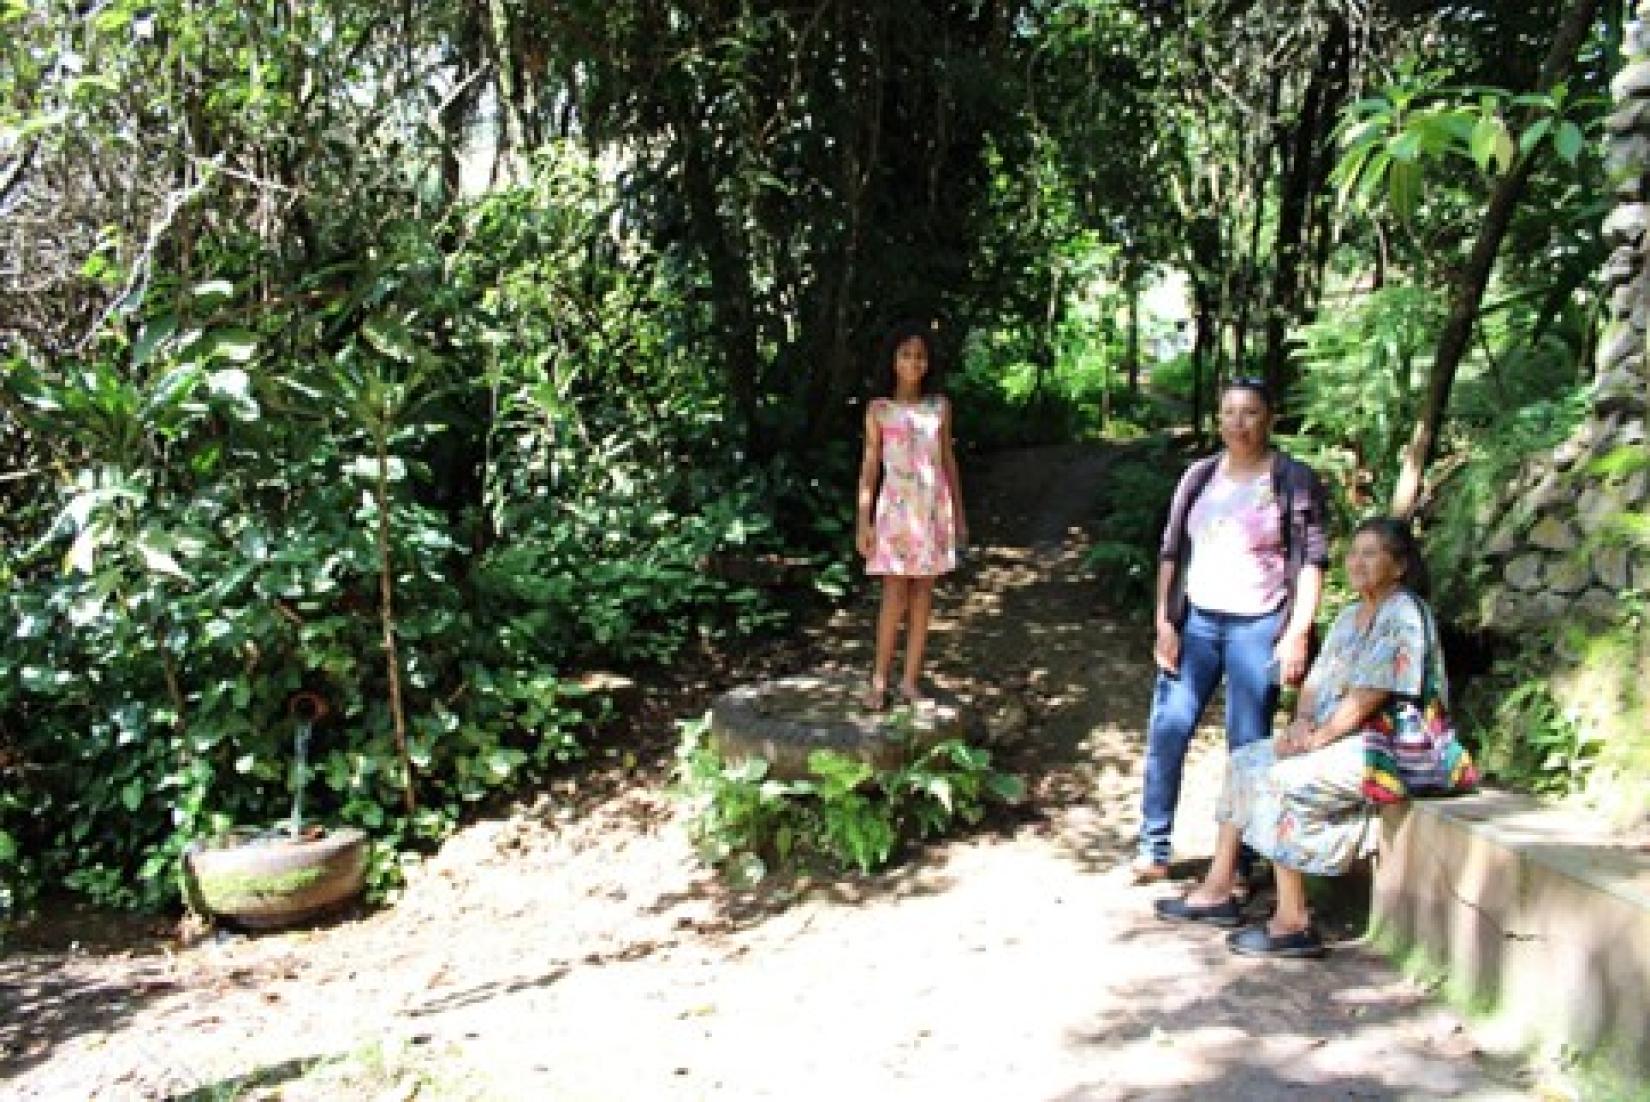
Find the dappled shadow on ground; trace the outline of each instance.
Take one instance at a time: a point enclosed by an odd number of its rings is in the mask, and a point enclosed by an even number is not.
[[[184,1093],[169,1096],[172,1102],[220,1102],[220,1100],[241,1098],[250,1091],[277,1088],[305,1078],[317,1068],[343,1058],[338,1054],[291,1058],[224,1079],[198,1086]]]
[[[692,852],[681,804],[667,792],[680,720],[700,715],[717,692],[749,681],[814,670],[867,670],[876,595],[869,590],[830,621],[744,656],[706,652],[637,679],[646,686],[590,744],[591,757],[491,818],[471,824],[422,864],[394,907],[313,935],[229,940],[178,956],[189,997],[138,1018],[71,985],[36,991],[34,1010],[17,1012],[9,985],[0,1038],[9,1059],[43,1025],[49,1039],[95,1029],[121,1034],[99,1082],[117,1082],[146,1046],[191,1049],[209,1082],[187,1098],[235,1097],[335,1074],[353,1057],[308,1055],[385,1036],[462,1049],[453,1067],[514,1068],[545,1089],[516,1097],[710,1097],[679,1077],[704,1054],[732,1088],[753,1064],[781,1055],[775,1083],[796,1073],[792,1060],[822,1058],[809,1074],[823,1077],[849,1062],[808,1050],[847,1041],[890,1072],[946,1077],[974,1052],[981,1074],[1077,1056],[1027,1096],[1059,1099],[1322,1096],[1301,1086],[1295,1066],[1328,1041],[1330,1022],[1285,1045],[1322,1007],[1284,970],[1235,971],[1218,933],[1169,929],[1149,919],[1151,893],[1096,874],[1126,859],[1133,835],[1140,737],[1151,687],[1147,629],[1112,616],[1082,566],[1084,512],[1107,453],[1083,451],[1011,459],[979,487],[981,551],[941,590],[933,640],[933,679],[990,715],[1018,717],[992,734],[994,761],[1025,775],[1031,798],[930,845],[914,845],[876,876],[775,874],[746,890],[718,877]],[[1196,1079],[1088,1078],[1115,1051],[1147,1070],[1174,1064],[1173,1028],[1196,1035]],[[1398,989],[1348,994],[1340,1025],[1398,1022],[1410,997]],[[1341,1097],[1389,1097],[1387,1081],[1350,1072],[1316,1080]],[[994,1002],[1004,990],[1040,1012],[1016,1039],[1001,1028],[1016,1008]],[[647,1090],[617,1091],[631,1062],[661,1069]],[[567,1088],[565,1064],[578,1063],[600,1088],[582,1094]],[[1219,1094],[1225,1079],[1249,1085],[1247,1094]],[[946,1039],[943,1050],[926,1050],[930,1026]],[[1230,1038],[1244,1029],[1263,1039],[1246,1046]],[[75,1049],[52,1061],[70,1075]],[[903,1030],[913,1035],[903,1047],[883,1043]],[[815,1079],[787,1083],[805,1097]]]
[[[1480,1056],[1453,1014],[1428,1013],[1428,993],[1405,980],[1389,979],[1370,950],[1355,940],[1341,940],[1322,961],[1254,961],[1231,958],[1220,930],[1166,925],[1138,930],[1131,939],[1135,951],[1201,958],[1198,968],[1167,977],[1147,1001],[1098,996],[1093,1018],[1068,1039],[1075,1048],[1105,1055],[1108,1065],[1128,1070],[1121,1080],[1076,1084],[1049,1102],[1084,1102],[1119,1099],[1242,1100],[1287,1097],[1370,1099],[1457,1096],[1482,1084],[1486,1072],[1511,1091],[1526,1077],[1516,1061],[1492,1062]]]
[[[929,645],[932,680],[967,700],[987,722],[995,763],[1027,779],[1027,803],[987,820],[991,830],[1056,835],[1057,844],[1087,869],[1099,872],[1123,862],[1132,848],[1140,738],[1152,684],[1148,632],[1113,609],[1083,563],[1104,477],[1120,451],[1114,447],[1076,446],[997,454],[967,490],[979,544],[961,570],[939,583]],[[857,603],[814,633],[822,667],[864,675],[870,664],[878,591],[870,585]],[[881,875],[894,894],[910,890],[914,874],[900,867]],[[1014,717],[1007,731],[996,730],[1003,715]]]
[[[570,966],[562,965],[535,976],[490,981],[443,992],[439,997],[428,999],[408,1009],[405,1013],[414,1018],[448,1012],[503,996],[549,987],[566,977],[570,971]]]
[[[176,984],[156,969],[106,976],[90,965],[52,955],[13,956],[0,961],[0,1079],[9,1078],[50,1057],[60,1043],[89,1034],[117,1032],[140,1004],[176,991]]]

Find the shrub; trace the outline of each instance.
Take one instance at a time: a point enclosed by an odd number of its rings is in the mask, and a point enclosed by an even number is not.
[[[890,862],[899,843],[937,836],[958,823],[978,823],[989,801],[1015,802],[1023,797],[1023,781],[992,768],[990,752],[952,739],[929,748],[904,767],[878,771],[866,764],[827,750],[809,756],[810,779],[785,781],[769,777],[767,762],[757,757],[729,764],[708,743],[708,717],[681,724],[683,733],[678,755],[678,785],[693,811],[690,830],[703,858],[747,881],[759,880],[771,868],[798,863],[821,863],[832,869],[856,868],[867,874]]]

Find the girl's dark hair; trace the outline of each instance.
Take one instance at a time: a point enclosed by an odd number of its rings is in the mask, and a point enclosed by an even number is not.
[[[928,369],[922,380],[922,390],[925,395],[940,391],[941,370],[937,355],[932,323],[926,320],[908,319],[895,324],[884,338],[880,347],[875,385],[880,396],[892,396],[895,392],[898,380],[895,368],[895,360],[899,347],[912,337],[921,340],[928,354]]]
[[[1374,535],[1400,566],[1402,585],[1419,596],[1427,598],[1430,587],[1429,574],[1418,543],[1407,522],[1386,515],[1366,518],[1354,530],[1353,537],[1366,533]]]
[[[1222,395],[1233,390],[1241,390],[1256,395],[1261,401],[1269,414],[1275,412],[1275,404],[1269,387],[1265,379],[1257,376],[1235,376],[1228,379],[1220,390]]]

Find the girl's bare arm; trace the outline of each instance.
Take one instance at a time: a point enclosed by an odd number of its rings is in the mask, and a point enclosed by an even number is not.
[[[881,442],[873,407],[867,407],[865,419],[865,437],[856,503],[856,547],[863,556],[869,556],[871,552],[872,534],[872,517],[881,467]]]
[[[947,399],[942,405],[942,461],[945,475],[949,484],[955,517],[956,537],[960,545],[968,542],[968,527],[960,484],[960,478],[953,447],[952,414],[951,402]]]

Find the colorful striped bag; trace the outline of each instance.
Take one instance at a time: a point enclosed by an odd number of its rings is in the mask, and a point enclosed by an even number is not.
[[[1363,728],[1365,767],[1362,787],[1365,798],[1377,804],[1398,803],[1411,796],[1444,795],[1470,791],[1478,783],[1478,769],[1457,736],[1442,688],[1441,652],[1431,611],[1416,598],[1425,625],[1427,654],[1420,696],[1393,696]]]

